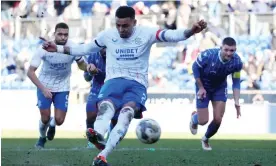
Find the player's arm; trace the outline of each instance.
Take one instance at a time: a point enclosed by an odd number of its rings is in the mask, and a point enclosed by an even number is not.
[[[235,103],[235,105],[239,106],[240,104],[239,105],[240,93],[240,72],[236,72],[232,74],[232,79],[233,83],[232,86],[233,92],[233,96]]]
[[[200,72],[206,65],[208,61],[208,56],[207,51],[200,53],[197,58],[195,62],[193,64],[192,68],[195,80],[196,80],[196,83],[199,89],[198,94],[197,92],[197,97],[198,99],[202,99],[205,98],[207,93],[204,87],[201,79]]]
[[[27,75],[30,79],[37,87],[38,88],[42,90],[45,88],[39,80],[35,73],[35,72],[37,69],[37,67],[30,65],[27,72]]]
[[[182,41],[187,39],[193,35],[200,32],[207,27],[207,23],[203,20],[202,20],[198,22],[194,23],[191,29],[185,29],[187,30],[182,29],[170,30],[157,30],[155,34],[155,37],[154,42],[177,42]]]
[[[192,66],[192,70],[194,75],[194,77],[199,88],[204,88],[203,85],[203,84],[200,78],[200,70],[202,70],[206,65],[208,61],[208,56],[207,51],[200,53],[195,61]]]
[[[106,72],[102,71],[98,68],[97,69],[97,73],[94,75],[98,78],[96,79],[103,80],[104,80],[106,76]]]
[[[41,52],[36,52],[32,58],[30,64],[29,69],[28,67],[27,75],[30,79],[37,87],[38,88],[42,90],[45,88],[39,80],[35,73],[37,69],[40,65],[42,60],[40,53]]]
[[[91,74],[86,70],[85,72],[84,70],[84,75],[83,75],[85,80],[88,82],[89,82],[93,79],[93,75]],[[95,59],[95,57],[90,55],[89,54],[87,61],[88,64],[90,64],[94,61],[92,60]]]
[[[76,57],[75,61],[77,62],[78,68],[84,71],[87,71],[87,64],[82,57]]]
[[[97,67],[98,66],[94,65],[98,63],[96,62],[100,60],[98,59],[102,56],[98,54],[101,54],[98,52],[99,53],[95,53],[94,52],[95,56],[91,55],[93,56],[89,56],[88,63],[91,64],[91,68],[90,68],[92,72],[92,75],[96,77],[96,78],[101,80],[102,78],[104,81],[106,73]]]
[[[235,71],[232,75],[232,79],[233,83],[232,86],[233,92],[233,96],[235,103],[236,107],[237,106],[241,105],[239,104],[240,94],[240,72],[242,68],[243,65],[241,61],[239,61],[235,67],[236,69],[236,73]]]
[[[103,31],[92,41],[86,44],[80,44],[75,46],[71,46],[57,45],[53,42],[47,41],[43,38],[40,38],[45,41],[43,44],[43,49],[49,52],[56,52],[65,54],[73,56],[82,56],[90,54],[92,52],[97,52],[101,50],[103,48],[105,48],[104,40],[105,38],[105,31]]]
[[[83,77],[84,75],[84,79],[88,82],[90,82],[93,78],[93,77],[89,72],[85,71]]]
[[[36,75],[36,73],[35,73],[37,69],[40,65],[42,60],[42,57],[41,52],[43,51],[40,51],[36,52],[32,59],[30,63],[30,65],[27,72],[27,75],[31,81],[35,84],[35,86],[43,92],[44,96],[48,98],[52,98],[52,94],[51,94],[50,90],[49,90],[41,83]]]

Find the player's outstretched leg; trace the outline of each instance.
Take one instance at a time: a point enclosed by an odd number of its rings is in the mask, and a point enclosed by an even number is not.
[[[212,149],[209,143],[209,139],[216,134],[220,126],[222,119],[223,116],[225,111],[225,102],[221,101],[212,101],[213,107],[213,120],[209,125],[207,131],[203,137],[201,141],[202,142],[202,146],[203,150],[212,150]]]
[[[86,132],[87,139],[92,143],[100,150],[104,149],[105,147],[105,141],[104,136],[108,130],[110,122],[115,113],[115,109],[113,105],[110,101],[106,100],[101,102],[100,102],[98,110],[98,112],[96,120],[94,124],[94,129],[92,128],[88,128]]]
[[[134,116],[134,112],[135,112],[133,108],[129,106],[124,106],[120,112],[118,119],[118,121],[116,125],[111,132],[110,135],[109,139],[108,139],[105,147],[98,155],[94,160],[93,163],[94,166],[104,166],[108,165],[106,159],[107,157],[121,140],[122,140],[126,133],[129,127],[130,123]]]

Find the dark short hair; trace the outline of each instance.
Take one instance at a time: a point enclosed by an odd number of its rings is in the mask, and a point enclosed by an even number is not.
[[[65,29],[69,29],[69,26],[65,23],[58,23],[57,25],[56,23],[55,30],[55,31],[59,28]]]
[[[231,37],[227,37],[223,39],[222,44],[222,45],[235,46],[236,46],[236,42],[235,39],[234,39]]]
[[[132,19],[135,19],[135,11],[132,7],[126,6],[120,6],[116,11],[115,16],[118,18],[128,18],[128,17]]]

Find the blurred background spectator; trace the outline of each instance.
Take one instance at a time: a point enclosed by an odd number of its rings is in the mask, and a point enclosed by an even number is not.
[[[70,38],[76,42],[80,43],[87,42],[97,35],[100,30],[114,26],[114,12],[121,5],[126,5],[133,6],[137,14],[138,24],[170,29],[182,28],[186,28],[190,27],[192,23],[199,19],[204,19],[208,21],[208,26],[207,30],[190,38],[189,40],[175,44],[158,44],[153,47],[150,59],[149,76],[149,91],[167,91],[191,90],[195,87],[191,67],[199,52],[212,47],[219,47],[222,39],[229,35],[235,38],[238,44],[238,48],[237,52],[244,62],[244,67],[242,71],[242,89],[259,90],[276,90],[276,2],[272,0],[203,0],[149,1],[123,0],[110,1],[98,0],[85,1],[73,0],[72,1],[64,0],[57,1],[51,0],[22,0],[20,1],[1,1],[1,76],[1,89],[34,89],[35,87],[26,76],[26,71],[28,67],[30,59],[40,43],[37,36],[43,36],[51,40],[54,30],[54,25],[59,22],[63,21],[67,22],[70,27]],[[72,82],[72,89],[79,89],[87,88],[87,83],[81,79],[83,74],[73,65]],[[231,88],[231,79],[229,78],[229,88]]]

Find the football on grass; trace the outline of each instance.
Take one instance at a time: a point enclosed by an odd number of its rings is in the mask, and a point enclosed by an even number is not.
[[[136,128],[136,134],[138,139],[143,143],[148,144],[152,144],[157,142],[160,138],[161,134],[161,130],[160,126],[157,121],[156,121],[152,119],[142,119],[138,124]]]

